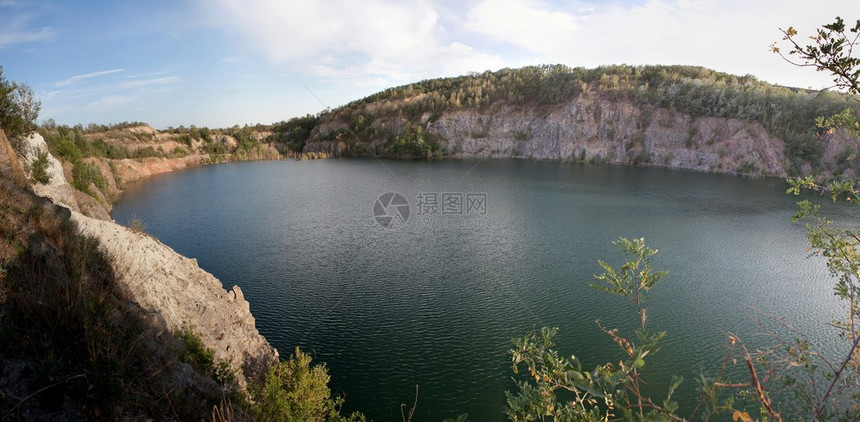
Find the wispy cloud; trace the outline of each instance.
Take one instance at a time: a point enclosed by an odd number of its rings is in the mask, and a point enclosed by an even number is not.
[[[134,97],[149,94],[160,89],[165,89],[169,88],[182,80],[179,76],[167,76],[158,78],[136,79],[125,79],[106,81],[102,83],[90,84],[79,86],[69,86],[75,84],[67,84],[63,86],[54,85],[58,88],[41,94],[47,99],[52,101],[72,103],[79,102],[88,102],[95,98],[118,95],[129,97]],[[98,72],[79,76],[88,76]]]
[[[29,24],[31,19],[27,16],[18,16],[0,25],[0,48],[10,45],[40,41],[51,39],[55,37],[56,32],[52,27],[47,26],[36,28],[31,28]]]
[[[133,80],[120,83],[113,87],[113,89],[119,90],[148,88],[156,86],[163,86],[173,84],[181,80],[181,78],[177,76],[169,76],[167,77],[156,78],[137,80]]]
[[[56,82],[53,86],[59,87],[63,87],[72,85],[85,80],[123,72],[127,69],[122,68],[120,69],[113,69],[93,72],[84,74],[76,75],[62,81]]]
[[[155,106],[163,96],[177,90],[182,79],[178,76],[169,76],[142,78],[138,76],[127,78],[98,78],[123,72],[127,69],[111,69],[74,76],[54,84],[55,89],[39,94],[43,101],[43,114],[48,116],[68,114],[95,116],[90,118],[102,119],[106,116],[117,116],[121,119],[129,119],[121,116],[131,110],[139,110]],[[89,83],[80,83],[85,80]]]

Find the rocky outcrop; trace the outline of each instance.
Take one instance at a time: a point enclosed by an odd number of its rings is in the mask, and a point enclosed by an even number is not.
[[[196,154],[178,158],[164,158],[152,157],[140,159],[127,159],[115,160],[99,159],[92,159],[93,163],[99,166],[101,171],[107,175],[113,175],[113,182],[119,181],[121,184],[128,183],[132,183],[147,177],[159,174],[181,170],[190,167],[198,166],[209,161],[209,156]]]
[[[24,170],[11,144],[5,135],[4,131],[0,130],[0,176],[12,179],[24,180],[26,177]]]
[[[111,222],[88,217],[77,212],[72,212],[71,219],[76,222],[81,232],[97,239],[108,256],[112,258],[114,270],[125,294],[145,311],[153,327],[159,330],[179,331],[188,326],[200,336],[205,346],[213,350],[216,358],[232,362],[235,368],[240,369],[240,385],[245,385],[246,378],[259,376],[269,364],[278,358],[278,353],[257,331],[254,318],[240,288],[235,286],[229,291],[224,290],[220,281],[197,265],[196,260],[183,257],[164,244],[149,236]]]
[[[244,387],[248,379],[259,377],[269,364],[278,359],[278,353],[256,329],[255,320],[240,288],[236,286],[226,291],[219,280],[198,266],[196,260],[184,257],[152,237],[112,222],[102,204],[108,202],[102,195],[100,200],[74,189],[66,178],[63,165],[49,153],[44,139],[36,133],[25,140],[26,155],[20,159],[25,162],[33,162],[38,152],[48,153],[50,182],[46,184],[32,184],[35,193],[69,209],[69,218],[76,223],[79,231],[98,240],[103,250],[110,259],[120,287],[126,297],[142,310],[155,333],[173,333],[189,328],[199,335],[204,346],[213,350],[216,359],[230,362],[237,371],[239,384]],[[176,170],[200,163],[201,156],[180,159],[155,158],[140,160],[114,160],[117,173],[134,180],[154,174]],[[9,172],[23,175],[22,166],[17,162],[18,158],[0,129],[0,168],[5,178]],[[84,215],[81,210],[95,215],[97,219]],[[101,193],[95,186],[91,186],[97,197]],[[104,164],[95,160],[94,165]]]
[[[62,163],[50,154],[46,143],[43,137],[37,133],[33,133],[24,140],[25,147],[23,160],[27,163],[32,163],[36,158],[36,154],[41,153],[48,153],[48,165],[47,172],[50,177],[48,184],[33,183],[33,191],[38,195],[48,197],[58,204],[74,210],[80,210],[75,195],[75,190],[68,181],[65,176]]]
[[[786,176],[783,141],[773,137],[759,124],[733,119],[709,117],[695,117],[655,107],[643,108],[621,100],[617,102],[582,96],[573,101],[551,110],[517,109],[506,107],[486,114],[470,109],[457,110],[443,114],[437,121],[427,124],[427,131],[441,136],[444,148],[456,157],[520,158],[554,160],[581,160],[604,163],[653,165],[720,173],[751,173],[770,176]]]

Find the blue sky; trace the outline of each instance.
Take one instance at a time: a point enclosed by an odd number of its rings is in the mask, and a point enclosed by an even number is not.
[[[0,0],[0,64],[7,79],[29,84],[43,103],[40,119],[52,118],[62,124],[145,121],[158,128],[182,125],[222,127],[238,124],[270,123],[340,105],[388,87],[428,78],[533,64],[554,63],[590,67],[606,64],[680,64],[701,65],[730,73],[754,75],[763,80],[785,85],[818,88],[828,87],[829,78],[819,72],[791,67],[767,48],[781,37],[778,28],[792,25],[804,34],[840,15],[850,20],[860,17],[860,1],[733,0],[563,1],[533,0],[371,0],[323,0],[299,1],[243,0],[57,1]]]

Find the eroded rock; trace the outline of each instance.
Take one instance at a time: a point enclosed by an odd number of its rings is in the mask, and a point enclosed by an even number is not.
[[[220,281],[197,265],[196,261],[180,255],[154,238],[109,221],[88,217],[78,212],[72,212],[72,220],[76,222],[81,232],[99,240],[102,248],[111,259],[118,279],[129,298],[145,310],[153,326],[163,325],[163,329],[176,332],[190,326],[200,337],[204,345],[214,351],[216,358],[230,361],[240,372],[240,385],[246,385],[247,379],[258,377],[279,354],[257,330],[254,318],[240,288],[235,285],[229,292],[223,288]]]

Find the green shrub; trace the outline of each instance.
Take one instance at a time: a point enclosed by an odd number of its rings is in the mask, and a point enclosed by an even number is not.
[[[49,165],[48,157],[48,153],[35,148],[34,152],[36,157],[30,165],[31,180],[41,184],[46,184],[50,183],[51,177],[47,170]]]
[[[181,143],[189,147],[193,146],[192,145],[192,137],[188,134],[182,134],[184,135],[180,135],[177,139],[177,142]]]
[[[138,158],[159,157],[164,157],[164,152],[156,149],[151,146],[137,148],[132,154],[131,152],[130,158]]]
[[[203,150],[208,154],[217,156],[222,155],[227,153],[227,149],[221,142],[217,142],[213,141],[213,142],[204,143]]]
[[[408,125],[400,135],[391,135],[385,144],[386,150],[386,156],[399,159],[419,159],[424,158],[428,159],[437,158],[443,154],[437,136],[433,134],[427,133],[419,126]]]
[[[318,117],[310,115],[305,115],[307,116],[294,118],[284,122],[276,123],[272,129],[272,133],[267,140],[267,142],[273,142],[284,143],[290,151],[301,152],[311,135],[311,133],[319,121]]]
[[[118,188],[122,189],[123,183],[121,176],[120,176],[117,168],[113,161],[108,161],[110,171],[113,176],[115,184]]]
[[[211,378],[221,385],[225,386],[233,384],[236,379],[236,373],[231,367],[230,362],[216,359],[214,355],[214,351],[204,346],[199,335],[196,334],[191,327],[186,325],[176,336],[184,341],[184,349],[180,355],[180,360],[189,364],[196,370],[202,374]]]
[[[79,190],[88,194],[92,194],[89,187],[91,183],[104,192],[107,186],[107,182],[98,167],[82,161],[77,161],[73,167],[73,180],[72,185]]]
[[[590,284],[593,288],[625,298],[638,311],[639,327],[635,336],[622,337],[620,330],[607,328],[597,323],[601,330],[624,351],[626,356],[616,365],[608,363],[589,371],[577,357],[563,358],[554,348],[554,337],[559,329],[546,327],[513,340],[514,348],[510,350],[513,372],[518,375],[520,368],[527,370],[527,377],[517,381],[518,392],[506,392],[508,417],[513,421],[556,420],[610,420],[612,416],[629,415],[629,420],[657,420],[674,413],[678,407],[670,398],[681,382],[680,378],[674,377],[663,407],[637,408],[643,401],[640,391],[641,377],[647,356],[656,352],[667,333],[647,330],[646,304],[650,291],[667,273],[653,269],[651,258],[658,251],[646,246],[643,238],[631,239],[621,238],[613,243],[627,255],[629,260],[620,266],[615,267],[601,260],[597,261],[605,272],[594,277],[598,282]],[[609,408],[597,406],[597,397]],[[636,419],[631,416],[638,412]]]
[[[63,158],[73,163],[79,161],[83,158],[83,153],[79,147],[71,140],[67,138],[60,138],[56,144],[56,151],[58,156]]]
[[[255,403],[256,416],[259,420],[276,421],[364,421],[362,414],[354,413],[346,417],[340,415],[339,411],[344,399],[340,397],[332,397],[328,384],[330,377],[324,364],[311,366],[311,357],[297,348],[288,361],[275,363],[269,368],[262,384],[251,387],[251,393]]]

